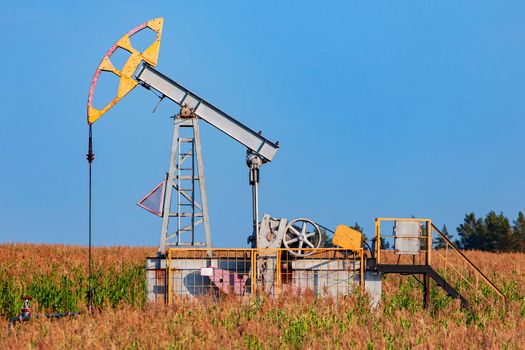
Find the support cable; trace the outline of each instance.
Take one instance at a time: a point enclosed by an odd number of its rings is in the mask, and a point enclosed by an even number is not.
[[[92,144],[92,126],[90,123],[89,128],[88,151],[86,156],[89,166],[89,184],[88,207],[88,291],[87,295],[88,303],[88,310],[91,314],[92,310],[92,299],[93,295],[92,290],[92,161],[94,160],[94,156]]]

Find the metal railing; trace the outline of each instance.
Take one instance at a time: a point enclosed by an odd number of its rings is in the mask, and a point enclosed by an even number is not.
[[[471,297],[473,293],[487,300],[486,293],[486,289],[490,290],[505,301],[506,299],[501,290],[458,248],[432,223],[431,219],[413,218],[377,218],[375,224],[376,241],[375,244],[375,256],[378,265],[384,264],[403,265],[425,265],[431,267],[443,276],[460,294],[464,294]],[[398,222],[396,221],[411,222],[416,222],[420,223],[420,234],[412,237],[403,236],[399,236],[394,233],[387,235],[381,232],[381,224],[384,222]],[[419,241],[419,249],[412,254],[403,254],[399,253],[396,246],[389,248],[382,247],[382,238],[396,241],[398,239],[413,239]],[[433,233],[435,232],[442,239],[445,245],[443,249],[435,249],[433,246]]]
[[[432,251],[437,259],[435,264],[438,270],[442,270],[445,278],[450,278],[450,272],[454,273],[459,281],[463,282],[467,287],[467,289],[461,288],[461,283],[456,283],[456,288],[461,290],[458,292],[476,291],[478,295],[486,300],[487,298],[480,292],[482,283],[483,281],[487,287],[506,302],[506,298],[503,293],[481,270],[439,230],[436,226],[432,224],[432,230],[436,232],[445,243],[445,247],[439,250],[433,248]],[[461,264],[463,265],[461,267],[457,266]],[[439,264],[441,261],[442,265]]]
[[[317,296],[325,295],[336,296],[348,294],[357,287],[362,291],[364,286],[365,257],[363,251],[355,252],[337,248],[300,249],[303,256],[294,256],[294,250],[282,248],[277,249],[211,248],[170,248],[167,252],[167,289],[167,301],[170,305],[175,297],[195,297],[206,296],[214,298],[229,296],[248,298],[261,294],[272,296],[289,293],[299,295],[312,293]]]
[[[431,250],[427,248],[432,246],[431,219],[423,218],[375,218],[375,253],[374,255],[378,264],[385,264],[389,263],[400,264],[424,264],[429,265],[431,262]],[[391,234],[384,234],[381,230],[381,224],[385,222],[398,222],[396,221],[411,222],[416,222],[425,227],[420,234],[413,236],[398,236],[393,233]],[[395,245],[391,248],[386,248],[382,247],[383,239],[388,239],[395,242],[397,238],[419,240],[419,249],[417,250],[417,254],[410,254],[410,256],[406,254],[397,254]],[[403,259],[407,255],[409,259]]]

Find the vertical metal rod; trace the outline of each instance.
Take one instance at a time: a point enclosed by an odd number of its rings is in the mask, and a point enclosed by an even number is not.
[[[92,281],[91,283],[92,277],[92,220],[92,211],[91,207],[92,199],[92,167],[90,162],[89,167],[89,227],[88,258],[88,309],[91,314],[92,308]]]
[[[168,263],[169,258],[167,256],[166,259],[166,266],[164,276],[164,303],[167,304],[168,304],[168,289],[169,279]]]
[[[282,272],[281,268],[282,268],[281,256],[281,252],[278,250],[276,250],[276,293],[277,295],[281,294],[282,288]]]
[[[362,249],[359,253],[360,263],[360,292],[363,293],[364,293],[365,283],[365,263],[364,252]]]
[[[191,143],[191,147],[192,175],[191,182],[192,186],[191,199],[192,208],[191,219],[191,234],[192,232],[191,245],[194,246],[195,244],[195,137],[193,137],[193,139]]]
[[[380,224],[380,219],[376,218],[375,224],[376,242],[375,246],[376,252],[375,256],[377,260],[376,259],[378,265],[379,264],[381,263],[380,257],[381,245],[381,239],[380,228],[381,222]]]
[[[251,296],[253,299],[256,295],[256,290],[257,270],[257,252],[255,249],[251,249],[251,269],[250,273],[251,285]]]
[[[258,210],[259,212],[258,203],[258,184],[260,179],[259,176],[259,169],[263,163],[261,158],[250,150],[248,150],[246,159],[249,170],[249,183],[252,187],[252,204],[253,226],[254,237],[256,241],[259,233],[258,222]]]
[[[259,210],[258,205],[258,181],[254,181],[252,185],[252,207],[253,213],[252,211],[253,217],[253,231],[254,229],[256,240],[259,235],[258,218],[258,214]]]
[[[172,275],[171,262],[172,258],[171,251],[168,247],[167,262],[168,284],[168,305],[171,305],[172,303]]]
[[[92,126],[90,123],[89,127],[88,150],[87,158],[89,166],[89,178],[88,211],[88,296],[88,310],[91,314],[92,310],[92,284],[91,280],[92,272],[92,212],[92,163],[94,159],[93,147],[92,142]]]
[[[427,220],[429,221],[426,221],[427,247],[427,253],[426,264],[429,265],[431,264],[431,260],[432,240],[432,224],[431,220]]]

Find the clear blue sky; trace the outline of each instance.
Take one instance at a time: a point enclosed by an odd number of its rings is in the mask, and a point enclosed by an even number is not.
[[[334,2],[305,1],[210,1],[120,2],[12,1],[2,5],[0,35],[3,58],[0,125],[0,241],[87,244],[87,129],[85,112],[88,89],[94,70],[108,48],[125,32],[148,19],[164,16],[165,22],[158,69],[271,139],[280,141],[281,148],[274,162],[262,168],[261,210],[277,217],[310,217],[329,227],[358,221],[370,235],[375,216],[430,216],[438,226],[446,224],[453,232],[467,211],[483,214],[492,209],[514,218],[525,206],[524,118],[525,112],[525,3],[521,1],[454,1],[431,2],[415,1]],[[95,124],[94,201],[94,243],[98,245],[158,245],[160,220],[134,204],[164,177],[169,155],[171,124],[168,116],[178,111],[176,105],[164,101],[154,115],[155,96],[139,87]],[[251,228],[251,207],[244,148],[208,125],[203,125],[203,146],[213,238],[217,246],[243,246]]]

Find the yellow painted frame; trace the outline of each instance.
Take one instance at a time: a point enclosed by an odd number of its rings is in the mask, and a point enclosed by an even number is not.
[[[427,249],[425,253],[425,261],[428,266],[431,262],[432,238],[432,220],[427,218],[410,218],[388,217],[381,217],[375,219],[375,234],[376,238],[375,245],[375,252],[374,256],[376,257],[377,264],[381,264],[381,222],[390,221],[390,222],[397,221],[410,221],[417,222],[426,223],[426,230],[427,228],[426,236],[420,236],[420,238],[427,238]]]

